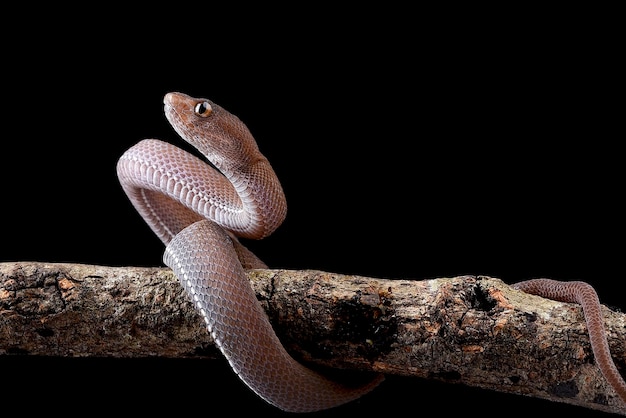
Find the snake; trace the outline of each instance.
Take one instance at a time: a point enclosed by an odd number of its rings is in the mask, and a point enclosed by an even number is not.
[[[117,175],[121,186],[136,210],[165,245],[164,263],[171,268],[204,320],[215,343],[239,378],[253,391],[269,403],[287,412],[313,412],[338,406],[362,397],[380,383],[384,377],[378,374],[361,382],[341,383],[299,363],[283,347],[247,278],[246,269],[268,268],[256,255],[241,243],[239,239],[262,239],[272,234],[285,219],[287,207],[285,195],[277,176],[247,127],[240,119],[208,99],[194,98],[180,92],[169,92],[163,99],[165,116],[176,132],[203,155],[210,164],[190,153],[158,139],[144,139],[125,151],[118,160]]]
[[[163,98],[165,117],[178,135],[201,154],[202,158],[159,139],[143,139],[123,153],[117,162],[117,176],[123,190],[133,206],[165,246],[163,261],[177,276],[185,292],[205,322],[207,330],[237,376],[255,393],[271,405],[288,412],[312,412],[336,407],[360,398],[374,389],[385,379],[382,373],[351,384],[340,382],[298,362],[287,352],[274,330],[267,315],[258,300],[246,274],[247,269],[267,268],[266,264],[243,244],[240,239],[263,239],[273,233],[284,221],[287,211],[285,193],[270,163],[261,152],[255,139],[248,128],[238,117],[206,98],[196,98],[180,92],[169,92]],[[557,282],[538,280],[518,283],[519,290],[544,296],[578,301],[584,308],[593,349],[598,365],[611,385],[622,399],[626,399],[626,385],[612,361],[602,320],[599,301],[592,288],[578,284],[562,285]]]

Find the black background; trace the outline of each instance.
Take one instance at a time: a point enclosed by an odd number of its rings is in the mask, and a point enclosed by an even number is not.
[[[465,274],[485,274],[511,282],[537,277],[587,281],[595,286],[603,303],[624,310],[626,305],[621,291],[624,229],[623,176],[623,67],[612,43],[611,25],[589,28],[558,17],[472,21],[461,13],[412,17],[395,10],[390,16],[325,13],[306,19],[307,13],[271,24],[259,18],[253,27],[234,14],[198,13],[207,20],[188,22],[194,15],[147,23],[147,17],[131,21],[122,13],[107,15],[101,21],[52,19],[44,26],[29,21],[4,35],[3,135],[1,145],[3,236],[0,261],[48,261],[110,265],[162,266],[163,247],[129,203],[118,184],[114,168],[118,157],[142,138],[156,137],[185,147],[163,117],[162,98],[170,90],[209,98],[238,116],[248,125],[282,182],[290,206],[286,221],[273,236],[248,246],[273,268],[310,268],[375,277],[420,279]],[[39,359],[28,357],[3,357],[0,364],[14,371],[2,377],[3,393],[27,393],[51,411],[64,408],[55,402],[70,394],[114,412],[122,399],[126,410],[149,413],[170,405],[195,414],[201,410],[192,400],[234,412],[251,410],[280,415],[249,392],[226,365],[185,360]],[[495,412],[499,401],[522,412],[547,411],[597,415],[585,409],[452,385],[391,377],[374,393],[347,406],[318,414],[325,417],[353,412],[365,416],[393,415],[410,408],[421,415],[425,404],[440,399],[435,407],[471,415]]]

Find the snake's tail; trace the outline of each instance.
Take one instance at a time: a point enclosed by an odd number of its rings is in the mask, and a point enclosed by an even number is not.
[[[623,402],[626,403],[626,382],[619,372],[612,358],[607,338],[600,302],[596,292],[588,283],[580,281],[563,282],[549,279],[533,279],[514,284],[513,287],[528,293],[555,300],[570,303],[579,303],[582,307],[586,322],[593,353],[597,365],[607,381],[614,389]]]
[[[268,402],[283,410],[291,412],[311,412],[334,407],[359,398],[377,386],[383,379],[382,375],[358,387],[348,387],[335,382],[301,365],[288,354],[277,337],[249,282],[235,250],[225,250],[234,247],[231,239],[222,228],[210,221],[199,221],[182,230],[166,247],[164,262],[173,269],[198,310],[200,311],[215,342],[239,377],[256,393]]]

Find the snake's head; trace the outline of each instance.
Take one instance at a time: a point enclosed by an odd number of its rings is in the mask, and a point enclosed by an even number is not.
[[[177,133],[185,140],[197,149],[213,164],[221,171],[245,168],[265,159],[258,149],[256,142],[245,124],[237,117],[213,102],[204,98],[195,98],[180,92],[172,92],[165,95],[164,100],[164,110],[166,117]]]

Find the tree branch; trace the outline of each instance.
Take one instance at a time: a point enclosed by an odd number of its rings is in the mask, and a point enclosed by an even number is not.
[[[254,270],[249,272],[250,281],[285,347],[300,361],[324,366],[424,378],[551,400],[612,413],[626,414],[626,408],[607,385],[594,363],[582,311],[579,306],[551,301],[513,290],[499,279],[482,276],[466,276],[417,281],[380,279],[336,274],[311,270]],[[221,358],[201,320],[171,270],[163,268],[112,267],[75,264],[24,262],[0,262],[0,355],[16,354],[73,357],[176,357]],[[626,368],[626,315],[605,308],[604,312],[612,354],[623,375]]]

